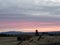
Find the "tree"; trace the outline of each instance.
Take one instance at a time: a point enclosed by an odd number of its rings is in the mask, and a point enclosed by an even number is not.
[[[35,35],[35,36],[39,36],[38,30],[36,30]]]

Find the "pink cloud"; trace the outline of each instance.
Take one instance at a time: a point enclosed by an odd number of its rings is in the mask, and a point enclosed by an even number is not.
[[[14,21],[16,22],[0,22],[0,29],[8,29],[9,27],[9,29],[13,28],[14,30],[14,28],[19,29],[38,29],[36,28],[41,29],[41,32],[43,29],[43,31],[50,30],[56,30],[54,29],[55,27],[57,31],[57,29],[60,29],[59,26],[60,28],[60,23],[58,22],[34,22],[22,21],[16,21],[18,22]],[[45,29],[46,30],[44,30],[44,29]]]
[[[29,27],[42,27],[55,26],[60,26],[60,23],[56,22],[29,22],[25,21],[27,22],[0,22],[0,27],[7,27],[5,28],[10,27],[22,27],[20,28]]]

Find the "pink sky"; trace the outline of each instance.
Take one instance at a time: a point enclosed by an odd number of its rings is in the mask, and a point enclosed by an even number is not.
[[[46,31],[44,32],[49,31],[59,31],[60,29],[60,23],[58,22],[33,22],[23,21],[19,21],[15,22],[17,21],[10,22],[6,21],[8,22],[0,22],[0,32],[7,31],[20,31],[29,32],[33,32],[37,29],[38,29],[40,33],[40,31]]]
[[[60,1],[56,0],[51,1],[53,0],[49,1],[51,0],[0,0],[1,4],[0,2],[0,32],[9,31],[19,31],[30,32],[34,31],[33,32],[37,29],[40,31],[46,31],[44,32],[49,31],[60,31]]]

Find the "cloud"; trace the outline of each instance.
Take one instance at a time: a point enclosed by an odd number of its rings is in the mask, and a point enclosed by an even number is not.
[[[19,21],[23,20],[28,21],[39,21],[40,23],[40,21],[44,22],[48,21],[46,22],[51,22],[49,21],[53,22],[57,22],[55,21],[60,22],[59,18],[60,20],[60,1],[56,0],[0,0],[0,21]]]
[[[51,15],[55,15],[53,14],[58,15],[56,14],[60,15],[59,14],[60,9],[59,11],[60,7],[60,2],[59,4],[60,1],[56,0],[32,0],[34,1],[30,0],[0,0],[0,14],[3,13],[1,14],[5,13],[3,14],[10,13],[8,14],[15,13],[13,14],[17,13],[15,14],[25,13],[25,15],[28,11],[28,14],[33,14],[38,13],[35,15],[39,14],[40,15],[44,15],[40,13],[42,13],[46,14]],[[48,14],[48,13],[49,13],[50,14]]]
[[[8,28],[20,28],[18,29],[25,28],[35,28],[39,27],[40,29],[40,27],[42,28],[51,27],[49,28],[54,27],[60,27],[60,23],[58,22],[59,23],[55,22],[34,22],[22,21],[21,22],[19,21],[15,22],[17,21],[13,22],[7,22],[9,21],[5,22],[0,22],[0,27],[1,29]]]
[[[30,22],[28,21],[35,22],[60,22],[60,17],[56,17],[48,16],[31,16],[23,14],[12,14],[14,15],[10,14],[10,15],[7,14],[5,15],[6,14],[0,16],[0,22],[3,21],[26,21]]]

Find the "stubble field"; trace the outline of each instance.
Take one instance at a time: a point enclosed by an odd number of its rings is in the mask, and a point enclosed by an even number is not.
[[[30,43],[29,40],[27,40],[22,42],[20,45],[60,45],[60,36],[42,36],[42,38],[38,41],[36,40],[40,37],[39,36],[35,36],[30,39],[30,40],[33,39],[32,43],[31,41]],[[0,45],[16,45],[20,42],[18,40],[17,42],[17,37],[0,37]]]

